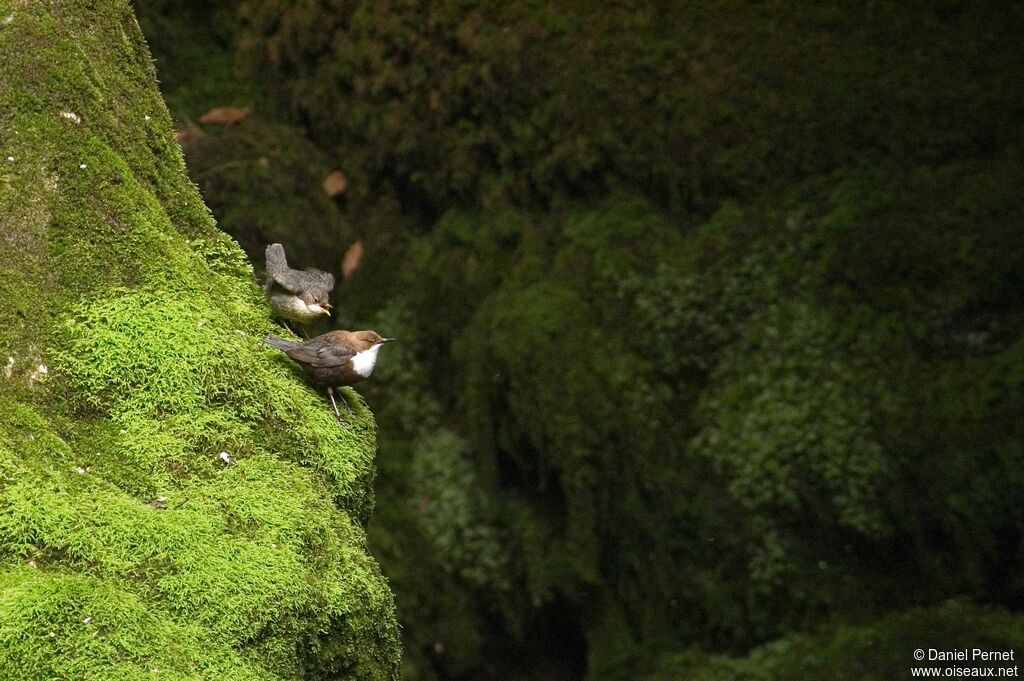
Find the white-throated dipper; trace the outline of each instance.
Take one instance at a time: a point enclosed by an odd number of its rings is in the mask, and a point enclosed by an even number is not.
[[[266,278],[264,290],[269,305],[275,316],[304,324],[311,323],[322,316],[330,314],[329,295],[334,286],[335,280],[332,274],[315,269],[297,270],[288,266],[284,248],[280,243],[273,243],[266,248]]]
[[[334,388],[353,385],[369,377],[374,369],[380,347],[385,343],[396,339],[382,337],[374,331],[350,331],[336,330],[322,334],[304,342],[298,343],[271,336],[264,339],[266,343],[280,349],[303,367],[316,386],[326,387],[336,416],[340,418],[334,395]]]

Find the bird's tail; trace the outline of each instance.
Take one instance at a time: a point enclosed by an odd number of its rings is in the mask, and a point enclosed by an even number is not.
[[[300,344],[292,342],[273,336],[269,336],[264,339],[264,342],[270,345],[278,348],[286,352]]]
[[[269,275],[274,276],[288,269],[288,265],[283,245],[279,243],[275,243],[268,245],[265,252],[266,262],[266,270]]]

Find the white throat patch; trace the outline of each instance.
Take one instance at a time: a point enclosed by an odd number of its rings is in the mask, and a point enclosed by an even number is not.
[[[370,376],[376,363],[377,355],[382,345],[378,344],[366,350],[356,353],[352,358],[352,365],[356,373],[365,378]]]

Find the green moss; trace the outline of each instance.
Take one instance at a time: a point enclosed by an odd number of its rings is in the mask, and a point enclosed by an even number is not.
[[[19,678],[43,678],[36,670],[47,670],[44,678],[107,679],[197,679],[268,680],[276,677],[247,660],[229,645],[209,640],[201,626],[181,621],[155,607],[152,602],[108,580],[62,572],[41,572],[27,567],[5,571],[0,578],[0,668],[18,674]]]
[[[184,169],[141,37],[126,2],[95,7],[82,3],[14,7],[0,3],[0,16],[14,16],[0,31],[1,125],[6,132],[0,178],[0,204],[14,220],[0,255],[0,288],[14,304],[0,307],[0,327],[11,358],[0,387],[4,417],[0,425],[0,675],[24,678],[148,678],[158,668],[162,677],[225,679],[315,678],[340,673],[359,679],[394,678],[399,657],[391,594],[366,548],[363,526],[371,509],[375,429],[372,415],[350,391],[357,413],[339,425],[322,396],[308,386],[295,366],[260,340],[273,330],[244,254],[216,229]]]

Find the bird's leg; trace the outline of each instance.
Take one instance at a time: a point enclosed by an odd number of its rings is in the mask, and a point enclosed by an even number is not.
[[[281,320],[284,327],[292,334],[297,336],[296,332],[291,328],[286,320]]]
[[[350,416],[355,416],[355,412],[352,408],[344,394],[339,391],[337,395],[337,399],[345,406],[346,410]],[[337,415],[338,409],[335,403],[335,411]],[[333,387],[328,389],[333,393]],[[332,395],[332,404],[334,404],[334,399]]]
[[[341,418],[335,401],[334,392],[332,387],[328,386],[327,389],[328,393],[336,418],[340,420]]]

